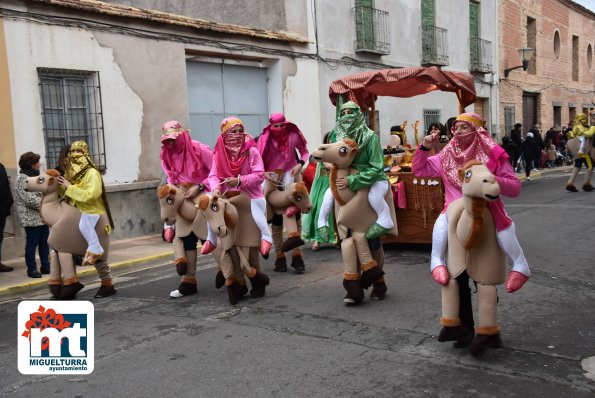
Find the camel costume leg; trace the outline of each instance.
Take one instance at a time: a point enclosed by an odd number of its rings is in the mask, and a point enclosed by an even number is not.
[[[588,167],[587,171],[584,178],[583,187],[582,187],[584,191],[589,192],[593,191],[593,187],[591,184],[591,180],[593,172],[593,168],[591,163],[591,167]]]
[[[64,281],[59,298],[61,300],[71,300],[75,298],[78,291],[79,291],[85,286],[79,282],[79,278],[76,274],[75,266],[73,261],[72,254],[59,252],[57,255],[57,259],[61,267],[63,280]]]
[[[276,259],[274,265],[274,272],[286,272],[287,268],[286,255],[281,249],[283,242],[283,220],[281,215],[275,215],[271,226],[273,242],[275,247],[276,255]]]
[[[181,276],[186,275],[188,266],[187,261],[185,254],[184,246],[182,238],[176,235],[172,243],[173,247],[175,261],[176,272]]]
[[[460,303],[461,305],[459,283],[456,279],[451,278],[446,286],[443,286],[441,290],[442,300],[442,317],[440,321],[442,328],[437,338],[439,342],[455,341],[455,347],[462,347],[467,346],[473,337],[472,331],[466,326],[462,324],[460,316]]]
[[[291,265],[295,270],[295,272],[300,274],[305,272],[305,264],[303,260],[303,254],[301,246],[294,249],[292,253],[292,260]],[[302,232],[302,222],[301,217],[296,217],[297,230],[301,240]]]
[[[50,276],[48,282],[50,292],[53,298],[59,299],[63,283],[62,278],[61,268],[58,256],[58,253],[53,249],[50,254]]]
[[[349,237],[342,240],[341,245],[341,249],[344,266],[343,285],[348,294],[344,298],[344,303],[351,305],[359,304],[363,301],[364,295],[363,289],[361,285],[360,274],[358,269],[357,250],[352,237]]]
[[[111,271],[107,262],[107,258],[102,258],[100,262],[95,264],[96,271],[98,272],[101,281],[101,285],[100,287],[94,296],[96,298],[101,298],[110,296],[116,294],[117,291],[113,285]]]
[[[239,299],[243,296],[242,291],[242,285],[245,289],[245,280],[243,274],[239,268],[234,265],[234,260],[238,261],[239,259],[233,248],[232,249],[223,251],[219,254],[218,249],[214,255],[221,255],[220,262],[222,272],[225,279],[225,285],[227,288],[229,302],[233,305],[237,304]]]
[[[266,291],[266,287],[270,282],[269,277],[265,274],[261,272],[260,265],[259,252],[254,248],[241,247],[241,255],[246,259],[250,269],[249,273],[245,273],[248,277],[251,283],[252,288],[250,292],[251,297],[255,298],[264,297]]]
[[[197,255],[197,248],[198,238],[192,231],[189,235],[181,238],[177,237],[173,240],[179,239],[179,243],[175,243],[174,249],[174,253],[176,253],[176,269],[178,273],[183,276],[177,290],[170,292],[170,297],[177,298],[197,293],[197,281],[196,277]],[[180,248],[183,254],[179,258]]]
[[[359,261],[362,273],[361,278],[361,285],[365,290],[372,285],[376,280],[384,275],[384,272],[377,266],[377,262],[373,259],[370,250],[369,245],[364,233],[360,232],[352,231],[352,239],[355,246],[358,261]]]
[[[383,271],[384,259],[384,252],[379,238],[367,242],[369,243],[372,257],[376,262],[379,269]],[[370,294],[370,298],[374,300],[382,300],[386,297],[387,287],[386,282],[384,276],[381,276],[374,281],[372,290]]]
[[[471,343],[470,347],[470,351],[473,356],[478,356],[484,352],[487,348],[500,348],[502,345],[500,335],[500,328],[497,324],[497,303],[498,299],[496,286],[492,285],[485,285],[477,283],[479,310],[479,321],[475,337]]]
[[[578,191],[574,185],[574,182],[582,166],[582,163],[579,163],[579,167],[576,167],[576,162],[574,166],[568,181],[567,182],[565,190],[572,192],[576,192]]]

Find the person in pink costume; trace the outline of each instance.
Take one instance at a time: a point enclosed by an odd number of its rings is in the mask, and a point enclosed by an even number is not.
[[[301,181],[301,173],[303,165],[309,161],[309,153],[307,147],[307,142],[300,130],[295,124],[287,121],[283,113],[273,113],[269,119],[269,124],[263,130],[257,144],[257,148],[262,157],[265,172],[275,172],[279,170],[282,172],[279,183],[281,188],[295,182]],[[287,271],[286,256],[282,250],[283,242],[283,216],[274,214],[270,220],[273,240],[276,254],[275,266],[274,271],[283,272]],[[293,248],[291,264],[298,274],[305,271],[301,248],[304,242],[297,242],[298,246]],[[299,212],[297,206],[291,206],[286,209],[286,216],[293,216]],[[301,234],[302,228],[301,220],[298,216],[297,221],[299,234]],[[295,156],[299,152],[299,159]]]
[[[268,228],[266,217],[266,204],[262,188],[262,184],[264,180],[264,168],[262,159],[256,147],[256,143],[253,137],[245,132],[242,121],[236,117],[229,117],[221,121],[221,134],[218,138],[215,148],[211,169],[207,179],[207,183],[213,195],[221,196],[221,190],[228,191],[243,191],[251,198],[251,209],[254,220],[261,231],[261,241],[260,252],[266,259],[272,246],[272,238]],[[203,244],[201,254],[208,254],[216,248],[216,236],[209,224],[207,241]]]
[[[204,182],[208,176],[213,158],[213,154],[210,147],[195,140],[192,140],[187,129],[183,128],[179,121],[172,120],[165,123],[162,128],[162,133],[161,142],[162,146],[160,156],[163,170],[166,175],[168,184],[179,185],[183,183],[191,183],[195,185],[187,191],[186,198],[192,199],[198,195],[200,191],[205,189]]]
[[[521,184],[515,174],[505,150],[499,146],[484,128],[484,120],[477,113],[463,113],[457,117],[452,126],[453,138],[438,155],[431,156],[429,151],[435,141],[439,139],[436,134],[426,136],[413,157],[412,173],[419,177],[441,177],[445,187],[445,204],[444,209],[436,221],[433,229],[431,262],[430,266],[433,277],[437,283],[444,285],[448,283],[450,277],[445,266],[445,256],[447,244],[448,221],[446,217],[446,209],[452,201],[462,196],[461,188],[462,184],[457,173],[469,160],[478,160],[484,163],[495,176],[500,186],[502,196],[515,197],[520,194]],[[511,293],[521,288],[530,276],[529,266],[517,239],[514,224],[506,212],[501,198],[493,202],[489,202],[489,207],[496,226],[498,243],[502,249],[513,262],[513,266],[506,283],[506,291]]]
[[[307,147],[307,142],[300,130],[295,124],[287,121],[283,113],[274,113],[269,118],[270,124],[264,128],[257,144],[257,148],[263,160],[264,168],[265,172],[274,171],[279,169],[283,171],[282,181],[286,186],[293,182],[296,176],[300,174],[303,165],[309,161],[309,153]],[[300,160],[296,159],[296,149],[300,155]]]

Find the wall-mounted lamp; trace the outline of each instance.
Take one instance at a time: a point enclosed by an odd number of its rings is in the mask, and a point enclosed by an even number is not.
[[[520,57],[522,61],[522,65],[517,66],[510,68],[504,70],[504,76],[506,79],[511,71],[522,67],[525,72],[528,68],[530,59],[531,59],[534,53],[534,49],[530,48],[522,48],[518,50],[519,54]]]

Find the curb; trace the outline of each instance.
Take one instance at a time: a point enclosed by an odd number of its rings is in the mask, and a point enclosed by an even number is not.
[[[47,279],[35,279],[35,280],[0,288],[0,295],[19,293],[19,292],[31,290],[38,288],[43,285],[47,285]],[[159,260],[172,256],[172,252],[170,251],[145,257],[111,263],[109,265],[111,269],[130,267],[141,263]],[[77,270],[76,275],[80,278],[93,274],[97,274],[95,268],[90,267],[82,270]]]

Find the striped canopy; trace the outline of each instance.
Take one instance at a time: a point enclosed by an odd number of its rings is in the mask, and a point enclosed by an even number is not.
[[[441,70],[437,67],[414,67],[395,69],[373,70],[347,76],[332,82],[329,88],[329,95],[332,103],[336,104],[338,95],[343,96],[346,101],[350,100],[355,102],[363,109],[370,108],[378,96],[390,96],[407,98],[437,90],[455,92],[459,100],[460,106],[465,107],[473,103],[476,98],[474,79],[472,75],[466,73]]]

